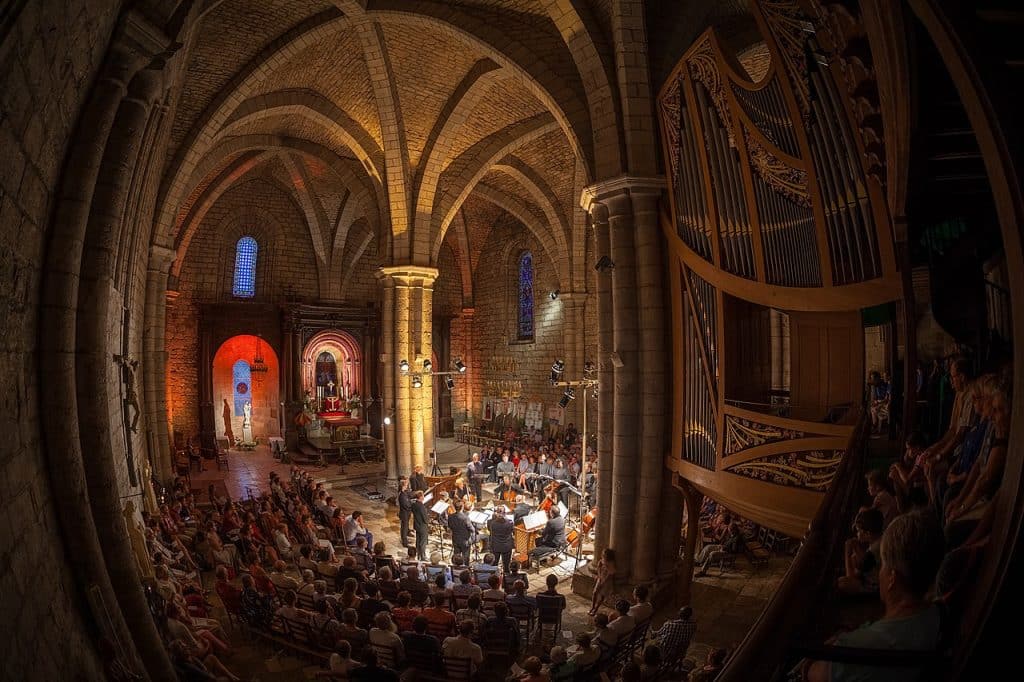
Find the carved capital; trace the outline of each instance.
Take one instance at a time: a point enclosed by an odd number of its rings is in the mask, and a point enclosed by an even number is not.
[[[412,285],[429,286],[435,281],[439,274],[439,270],[436,268],[412,265],[393,266],[383,267],[378,270],[378,277],[385,279],[389,278],[394,280],[398,283],[408,286]]]
[[[580,204],[585,211],[591,212],[595,203],[606,204],[617,197],[621,197],[649,195],[660,196],[667,186],[665,176],[640,176],[623,175],[594,183],[584,188],[581,193]]]

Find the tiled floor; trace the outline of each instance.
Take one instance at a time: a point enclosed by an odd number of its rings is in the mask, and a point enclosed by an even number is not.
[[[768,565],[755,570],[741,558],[733,569],[720,576],[715,568],[709,576],[696,578],[692,591],[692,603],[699,623],[696,642],[690,646],[689,655],[701,661],[710,647],[734,647],[743,637],[778,585],[789,563],[789,557],[774,557]],[[265,446],[250,452],[230,451],[228,471],[219,470],[209,461],[205,471],[192,473],[192,486],[204,491],[211,482],[221,480],[231,496],[237,500],[266,490],[270,472],[275,471],[287,480],[291,466],[274,460]],[[234,639],[237,651],[225,662],[246,679],[257,679],[262,681],[312,679],[317,668],[282,653],[255,647],[236,632]],[[368,500],[354,488],[337,485],[331,487],[331,494],[344,510],[363,510],[367,526],[374,532],[375,540],[382,539],[393,554],[401,551],[396,506],[392,503]],[[563,622],[563,632],[570,643],[576,632],[590,628],[589,601],[570,592],[571,561],[561,565],[530,572],[531,592],[543,585],[547,574],[553,572],[560,577],[568,603]],[[438,463],[444,469],[467,461],[467,448],[451,440],[437,439]],[[316,476],[328,479],[337,477],[341,470],[336,464],[326,468],[304,467]],[[655,626],[672,615],[679,605],[666,600],[655,616]],[[380,465],[353,464],[345,468],[345,474],[374,472]],[[377,485],[384,491],[382,476]]]

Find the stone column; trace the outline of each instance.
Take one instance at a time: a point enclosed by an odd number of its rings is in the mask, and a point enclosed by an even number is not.
[[[478,366],[479,360],[475,353],[474,319],[475,313],[475,307],[463,307],[460,322],[463,335],[463,345],[461,359],[466,365],[467,369],[461,380],[456,379],[456,390],[462,389],[462,403],[455,408],[465,413],[467,423],[470,423],[476,397],[476,381],[480,375]]]
[[[609,546],[613,471],[613,454],[614,423],[613,419],[615,398],[613,368],[609,358],[613,348],[611,270],[597,272],[598,338],[599,357],[598,361],[600,389],[598,399],[597,432],[598,465],[596,469],[598,476],[597,488],[598,506],[598,518],[595,528],[595,553],[598,555]],[[607,207],[594,203],[589,209],[595,232],[596,249],[595,254],[599,262],[604,257],[610,257],[610,239]]]
[[[153,434],[150,458],[153,469],[159,479],[165,481],[173,478],[173,461],[168,430],[168,419],[166,397],[166,364],[167,358],[165,333],[166,329],[167,287],[169,268],[176,254],[174,250],[154,244],[150,248],[147,276],[143,339],[143,391],[147,417],[146,421]]]
[[[656,206],[665,184],[661,178],[623,176],[588,187],[583,192],[583,206],[590,211],[595,230],[597,260],[608,256],[611,262],[597,274],[597,299],[599,323],[599,379],[601,383],[598,404],[599,508],[595,551],[614,547],[623,576],[633,583],[650,582],[659,574],[659,553],[672,534],[678,543],[680,507],[678,496],[666,491],[663,459],[667,451],[666,330],[663,284],[664,260]]]
[[[382,403],[383,417],[390,416],[393,423],[384,427],[383,437],[385,448],[386,474],[388,485],[397,488],[398,470],[396,429],[397,425],[396,392],[397,385],[396,380],[397,364],[401,358],[395,358],[395,341],[393,331],[395,296],[394,279],[378,271],[377,275],[382,287],[381,354],[379,359],[381,366],[383,405]]]
[[[94,619],[104,619],[112,627],[132,668],[155,680],[176,679],[143,595],[122,514],[111,423],[122,407],[111,364],[113,347],[108,325],[121,317],[122,293],[114,289],[112,275],[126,201],[152,103],[161,89],[162,74],[157,69],[142,71],[171,41],[139,13],[124,13],[73,136],[57,195],[46,263],[40,319],[43,392],[41,410],[57,427],[44,430],[57,511],[68,551],[66,557],[79,585],[95,585],[103,612],[93,612]]]
[[[559,295],[558,299],[562,306],[563,333],[564,341],[562,354],[566,364],[565,376],[573,380],[579,379],[583,374],[583,337],[582,312],[585,293],[566,292]],[[571,402],[567,411],[567,421],[574,423],[578,429],[582,429],[582,391],[577,391],[577,400]]]
[[[385,339],[385,347],[391,346],[391,358],[385,351],[385,376],[393,376],[396,419],[392,426],[396,435],[396,474],[388,473],[389,478],[409,475],[415,465],[425,466],[433,438],[433,422],[432,377],[423,374],[423,360],[431,358],[432,344],[432,306],[433,284],[439,274],[436,268],[408,265],[380,268],[380,277],[385,280],[385,307],[382,334]],[[403,359],[410,363],[409,375],[401,375],[397,365]],[[413,374],[421,374],[422,386],[418,389],[412,387]]]

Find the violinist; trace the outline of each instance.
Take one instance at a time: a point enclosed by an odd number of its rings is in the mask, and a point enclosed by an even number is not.
[[[502,481],[495,490],[494,494],[496,499],[513,504],[517,495],[523,495],[527,492],[521,486],[515,485],[512,481],[512,476],[507,474],[502,477]]]

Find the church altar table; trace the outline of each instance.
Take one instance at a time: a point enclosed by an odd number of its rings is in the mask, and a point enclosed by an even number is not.
[[[352,417],[350,412],[346,411],[338,411],[334,412],[322,412],[317,415],[331,430],[331,442],[336,443],[354,440],[359,438],[359,428],[363,423],[362,419]]]

